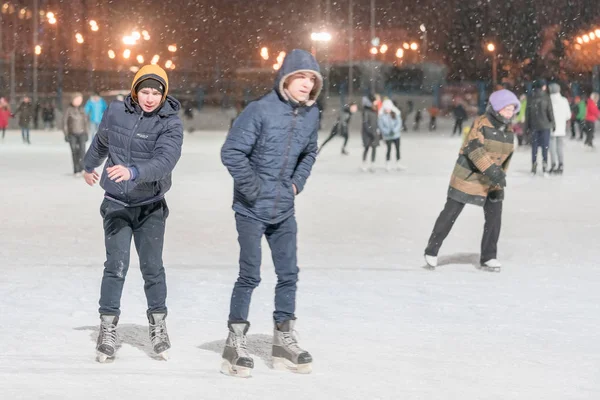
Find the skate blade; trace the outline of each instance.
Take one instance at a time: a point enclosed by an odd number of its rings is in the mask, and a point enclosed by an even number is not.
[[[232,365],[229,361],[223,360],[220,371],[222,374],[234,377],[243,378],[250,378],[251,376],[252,369],[250,368]]]
[[[97,352],[96,361],[100,363],[109,363],[114,361],[114,356],[109,356],[103,353],[99,352]]]
[[[158,354],[158,358],[159,356],[162,360],[167,361],[169,360],[169,355],[167,351],[165,351],[163,352]]]
[[[302,364],[295,364],[285,358],[273,357],[273,366],[275,370],[285,371],[289,371],[300,374],[310,374],[312,371],[312,363]]]
[[[481,266],[477,268],[483,271],[490,272],[497,272],[497,273],[501,272],[501,267],[493,267],[485,266]]]

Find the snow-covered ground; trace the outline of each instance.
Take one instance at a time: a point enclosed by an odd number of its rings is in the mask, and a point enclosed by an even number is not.
[[[268,358],[275,277],[269,254],[264,255],[263,282],[255,292],[251,312],[250,348],[257,360],[253,378],[244,381],[219,374],[220,352],[224,343],[230,291],[237,274],[237,245],[231,202],[232,183],[218,156],[224,132],[197,132],[186,137],[183,156],[174,175],[174,187],[167,197],[171,211],[166,238],[165,260],[169,289],[169,331],[173,347],[168,362],[153,359],[148,342],[143,289],[135,252],[124,292],[119,330],[124,343],[114,363],[101,365],[94,361],[98,320],[97,305],[104,258],[103,235],[99,207],[103,194],[71,176],[70,152],[60,132],[32,132],[32,146],[21,145],[18,131],[10,131],[0,146],[0,383],[2,399],[219,399],[224,398],[259,399],[600,399],[600,251],[598,245],[600,226],[600,152],[584,151],[581,142],[567,142],[565,176],[545,179],[529,177],[530,153],[524,149],[516,154],[509,174],[499,255],[505,266],[500,274],[476,270],[483,217],[481,208],[467,207],[441,251],[438,271],[424,270],[422,253],[435,219],[441,210],[460,139],[449,136],[447,121],[437,133],[406,134],[401,145],[407,171],[387,173],[382,169],[373,174],[360,172],[360,136],[351,137],[351,157],[339,155],[340,140],[333,140],[321,154],[304,193],[298,197],[300,281],[297,314],[301,345],[314,354],[314,374],[302,376],[270,369]]]

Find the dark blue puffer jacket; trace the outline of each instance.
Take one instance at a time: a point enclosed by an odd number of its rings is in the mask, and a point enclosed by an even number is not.
[[[125,206],[137,206],[151,203],[162,199],[171,186],[171,173],[180,157],[183,139],[183,125],[177,114],[181,106],[175,98],[167,96],[163,105],[156,111],[150,114],[143,112],[138,104],[128,95],[123,102],[113,101],[105,113],[96,135],[84,159],[85,171],[91,172],[107,158],[99,185],[106,191],[106,197]],[[108,178],[107,169],[115,164],[137,169],[137,177],[133,180],[117,183]]]
[[[234,211],[272,225],[282,221],[294,214],[294,200],[293,183],[296,187],[298,194],[302,191],[309,176],[316,157],[319,111],[314,103],[322,87],[322,79],[317,62],[311,54],[301,50],[294,50],[285,58],[276,80],[274,90],[260,99],[249,104],[234,123],[221,150],[222,161],[234,179],[234,192],[233,207]],[[308,102],[300,104],[289,98],[283,86],[286,79],[295,73],[308,70],[318,76]]]

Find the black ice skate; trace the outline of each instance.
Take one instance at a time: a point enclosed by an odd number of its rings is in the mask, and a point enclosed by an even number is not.
[[[306,351],[300,348],[297,343],[297,338],[294,330],[295,320],[289,320],[279,324],[275,324],[272,353],[273,359],[273,364],[275,369],[286,370],[302,374],[308,374],[312,372],[312,356]]]
[[[165,317],[166,319],[166,313],[155,313],[149,315],[149,336],[154,352],[164,360],[168,360],[168,355],[167,351],[171,346],[167,331]]]
[[[240,322],[228,322],[229,333],[222,356],[221,372],[226,375],[244,378],[251,377],[251,372],[254,366],[254,363],[247,350],[247,341],[246,334],[250,326],[249,322],[244,321]]]
[[[531,174],[535,176],[537,173],[537,163],[533,163],[532,165]]]
[[[115,355],[117,342],[117,335],[116,328],[119,320],[118,316],[106,315],[100,315],[101,323],[97,343],[97,361],[104,364],[108,360],[113,360]]]

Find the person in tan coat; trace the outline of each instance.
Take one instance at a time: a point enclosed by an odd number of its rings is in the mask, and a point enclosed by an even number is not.
[[[520,103],[515,94],[504,89],[492,93],[486,113],[476,119],[461,147],[460,153],[451,177],[446,205],[437,220],[425,251],[425,260],[430,268],[437,267],[437,256],[443,242],[466,204],[482,206],[484,210],[485,223],[481,249],[480,263],[482,267],[497,270],[502,267],[497,258],[497,244],[499,237],[501,224],[502,204],[506,182],[506,174],[514,148],[514,134],[511,128],[511,119],[519,111]]]

